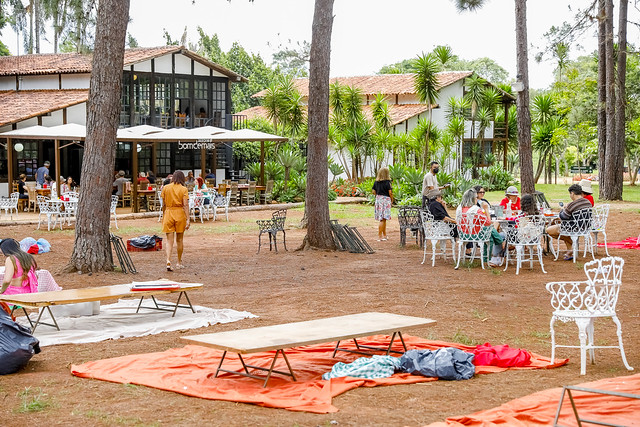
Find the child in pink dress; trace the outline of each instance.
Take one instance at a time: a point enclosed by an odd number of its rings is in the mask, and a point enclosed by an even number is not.
[[[35,259],[32,255],[22,250],[18,242],[13,238],[3,239],[0,243],[0,251],[6,257],[5,264],[5,272],[0,294],[9,295],[32,293],[38,292],[38,280],[35,273],[37,266]]]

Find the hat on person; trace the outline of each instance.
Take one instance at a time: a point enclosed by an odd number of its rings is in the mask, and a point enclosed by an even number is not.
[[[516,197],[519,193],[516,187],[514,186],[510,186],[506,189],[505,194],[508,195],[516,195]]]
[[[579,184],[581,187],[583,192],[588,194],[592,194],[593,192],[591,185],[591,181],[587,179],[582,179],[579,183]]]
[[[118,172],[118,176],[123,177],[125,176],[125,172],[121,170],[121,171]]]
[[[45,161],[44,164],[46,166],[50,166],[50,162],[49,161]]]

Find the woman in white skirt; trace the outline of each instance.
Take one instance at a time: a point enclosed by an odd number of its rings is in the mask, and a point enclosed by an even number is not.
[[[393,196],[389,170],[386,166],[378,170],[378,172],[372,190],[376,197],[375,202],[375,218],[379,223],[378,231],[379,235],[378,241],[388,241],[386,231],[386,221],[391,218],[391,206],[393,202]]]

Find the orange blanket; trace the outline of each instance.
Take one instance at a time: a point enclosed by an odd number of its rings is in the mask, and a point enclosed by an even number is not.
[[[332,397],[361,386],[370,387],[382,385],[404,384],[433,381],[438,379],[401,373],[388,378],[371,380],[348,377],[338,378],[327,381],[320,378],[322,374],[331,370],[332,366],[339,361],[348,363],[362,356],[355,354],[340,352],[332,359],[335,342],[287,349],[286,353],[297,380],[275,374],[264,389],[262,381],[231,374],[223,373],[215,379],[214,376],[222,355],[221,351],[195,345],[171,349],[163,352],[125,356],[70,366],[72,374],[80,377],[100,379],[113,382],[138,384],[202,398],[251,403],[263,406],[318,413],[337,412],[337,408],[332,405]],[[433,350],[443,347],[453,347],[470,352],[475,348],[454,343],[427,340],[407,335],[404,339],[408,348]],[[551,366],[548,358],[533,354],[530,365],[518,369],[535,369],[555,367],[566,364],[569,359],[559,359]],[[270,366],[274,351],[243,356],[245,363],[260,366]],[[362,345],[387,346],[391,337],[380,335],[357,340]],[[241,366],[237,355],[228,353],[223,366],[229,369],[240,370]],[[492,366],[476,366],[476,374],[499,372],[509,369]],[[284,360],[279,356],[276,369],[287,371]],[[340,347],[356,349],[352,342],[342,342]],[[395,343],[393,350],[402,350],[402,343]]]
[[[505,426],[548,426],[553,424],[554,419],[562,392],[562,388],[555,388],[546,390],[513,400],[498,407],[466,416],[449,417],[445,422],[432,423],[428,427],[449,427],[472,426],[480,427]],[[629,426],[640,426],[640,400],[576,391],[572,392],[580,418]],[[635,375],[605,379],[577,385],[581,387],[635,394],[640,394],[640,374]],[[568,395],[565,396],[558,424],[572,426],[577,424]]]

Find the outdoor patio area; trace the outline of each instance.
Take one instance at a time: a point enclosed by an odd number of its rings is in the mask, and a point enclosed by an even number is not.
[[[423,253],[410,237],[402,248],[396,216],[389,222],[389,241],[376,242],[377,228],[370,205],[331,205],[331,217],[356,227],[376,252],[372,254],[314,251],[295,252],[306,232],[297,226],[304,209],[289,206],[286,225],[288,251],[258,251],[258,228],[255,220],[271,218],[271,210],[234,211],[228,221],[194,223],[185,235],[185,270],[165,272],[163,252],[131,252],[138,274],[134,276],[116,272],[85,275],[60,273],[72,251],[74,230],[53,231],[35,230],[33,224],[1,227],[3,236],[19,239],[28,236],[47,239],[52,245],[51,253],[36,256],[39,267],[50,270],[61,287],[69,289],[166,278],[182,282],[204,283],[204,289],[191,296],[194,305],[247,311],[260,317],[195,330],[196,334],[235,330],[365,312],[385,312],[435,319],[437,324],[409,329],[409,336],[473,345],[485,343],[506,344],[548,357],[551,352],[549,325],[552,310],[546,282],[583,279],[582,263],[592,258],[580,258],[576,264],[544,256],[546,275],[536,266],[530,271],[527,264],[516,277],[514,268],[482,270],[477,262],[455,270],[452,260],[421,264]],[[139,338],[126,338],[87,344],[49,346],[33,358],[21,376],[29,375],[32,393],[49,406],[47,411],[32,413],[13,412],[12,418],[17,424],[38,422],[80,424],[106,423],[149,424],[183,424],[207,421],[229,425],[386,425],[422,425],[497,406],[513,399],[558,386],[630,374],[622,363],[618,350],[596,350],[596,365],[588,364],[586,376],[580,376],[579,349],[559,349],[556,357],[569,358],[568,365],[553,369],[512,371],[477,376],[467,381],[440,381],[351,390],[332,399],[338,412],[327,414],[288,411],[245,404],[195,398],[154,388],[71,377],[68,366],[113,357],[163,351],[184,346],[185,332],[177,331]],[[631,366],[640,367],[640,340],[635,332],[640,326],[637,310],[640,300],[633,277],[640,273],[640,251],[631,249],[610,249],[610,254],[626,258],[618,308],[627,358]],[[623,240],[640,229],[636,204],[613,203],[607,231],[609,241]],[[156,218],[121,219],[116,233],[126,239],[145,234],[161,234]],[[2,381],[5,408],[19,408],[24,397],[24,387],[19,382]],[[610,321],[596,322],[597,344],[615,344],[615,329]],[[577,329],[574,324],[555,326],[558,339],[577,341]],[[83,400],[70,399],[81,393]],[[160,413],[157,408],[172,408]]]

